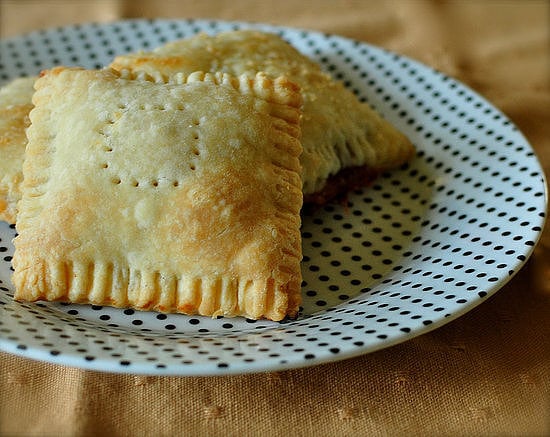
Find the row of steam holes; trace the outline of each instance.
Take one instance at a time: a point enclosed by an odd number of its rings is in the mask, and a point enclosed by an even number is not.
[[[184,105],[179,104],[172,108],[168,108],[162,105],[143,105],[143,104],[138,107],[141,110],[156,110],[163,111],[170,109],[181,111],[184,110]],[[149,186],[155,188],[159,187],[160,184],[158,180],[154,179],[145,184],[135,180],[131,180],[131,186],[136,188],[142,186]],[[109,126],[115,125],[115,120],[111,117],[107,122],[107,129],[100,129],[99,134],[106,138],[110,137]],[[199,136],[198,131],[195,130],[191,136],[196,145],[199,140]],[[111,145],[106,144],[103,150],[107,153],[112,153],[114,149]],[[119,185],[123,182],[119,177],[115,177],[111,180],[114,185]],[[192,154],[197,157],[201,154],[199,150],[196,146],[191,149]],[[100,167],[105,170],[109,168],[109,162],[103,162]],[[198,119],[194,119],[190,127],[193,126],[198,127],[200,123]],[[175,180],[171,182],[171,187],[179,187],[179,180]],[[195,171],[196,167],[194,163],[190,161],[189,168],[191,171]],[[121,103],[117,108],[124,110],[128,107]]]

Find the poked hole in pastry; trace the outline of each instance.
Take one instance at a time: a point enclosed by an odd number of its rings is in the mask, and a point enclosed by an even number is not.
[[[146,186],[150,186],[154,188],[157,188],[161,186],[161,185],[164,186],[176,188],[180,186],[180,182],[178,180],[168,181],[170,180],[163,181],[164,178],[160,177],[162,178],[150,180],[149,183],[144,183],[137,180],[138,179],[133,179],[130,181],[130,185],[135,188]]]
[[[147,182],[140,181],[137,179],[133,178],[126,182],[124,182],[128,184],[134,188],[145,187],[149,186],[154,188],[158,188],[162,186],[177,188],[181,185],[179,180],[171,180],[173,181],[166,180],[164,184],[162,176],[161,178],[151,180]],[[113,176],[110,180],[115,185],[119,185],[124,184],[121,178],[117,176]],[[101,166],[102,169],[109,169],[109,163],[102,163]],[[194,164],[190,164],[190,170],[195,170],[196,168]]]
[[[133,178],[128,181],[124,181],[118,176],[112,176],[110,180],[112,184],[118,185],[123,184],[128,184],[132,187],[136,188],[149,186],[155,188],[159,188],[163,186],[170,188],[170,187],[175,188],[182,186],[179,180],[171,180],[162,176],[158,178],[143,182],[137,179]],[[103,170],[109,170],[111,167],[108,162],[102,162],[99,167]],[[189,163],[189,169],[194,172],[197,168],[197,165],[193,162]],[[197,154],[201,153],[197,149]]]
[[[140,110],[145,111],[150,111],[154,110],[159,111],[164,111],[172,108],[166,107],[168,106],[161,104],[157,104],[143,103],[138,106],[139,111]]]
[[[99,135],[106,137],[110,134],[107,129],[103,128],[100,128],[98,131]]]

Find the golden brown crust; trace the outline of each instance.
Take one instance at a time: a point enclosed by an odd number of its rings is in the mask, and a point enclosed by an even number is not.
[[[92,71],[57,67],[37,80],[24,171],[23,197],[20,204],[13,262],[17,300],[60,300],[192,314],[238,316],[278,320],[297,313],[300,302],[301,272],[300,210],[302,202],[299,156],[301,97],[298,87],[284,78],[272,79],[260,74],[252,77],[197,73],[173,77],[169,82],[112,71]]]
[[[301,87],[304,100],[302,131],[303,154],[301,158],[302,168],[303,191],[306,196],[321,191],[330,177],[349,167],[366,166],[376,173],[399,166],[411,159],[415,149],[407,138],[366,104],[359,102],[356,96],[321,70],[318,64],[303,55],[277,35],[249,30],[222,32],[214,36],[203,34],[166,44],[151,52],[144,52],[116,57],[111,65],[115,69],[129,69],[162,76],[195,71],[223,71],[235,75],[247,74],[253,76],[260,70],[274,77],[284,75]]]
[[[20,196],[20,186],[23,177],[22,170],[25,148],[27,141],[25,131],[29,124],[28,114],[32,108],[31,99],[34,92],[33,85],[36,78],[32,77],[15,79],[0,89],[0,219],[15,224],[16,216],[16,206]]]

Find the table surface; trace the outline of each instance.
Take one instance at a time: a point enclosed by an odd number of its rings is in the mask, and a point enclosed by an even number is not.
[[[101,373],[33,361],[4,353],[0,354],[0,435],[345,435],[550,435],[550,238],[547,226],[531,258],[523,269],[495,295],[465,315],[440,328],[399,345],[353,359],[301,369],[245,375],[209,377],[158,377]],[[106,22],[127,18],[205,18],[260,22],[328,32],[370,43],[419,60],[465,83],[505,113],[529,139],[547,175],[550,166],[550,2],[546,1],[400,1],[306,0],[252,1],[90,0],[0,1],[0,37],[4,38],[39,29],[85,22]]]

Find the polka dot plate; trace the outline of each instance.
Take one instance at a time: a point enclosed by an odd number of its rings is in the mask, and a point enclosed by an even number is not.
[[[188,20],[139,20],[100,24],[87,24],[41,31],[0,41],[0,83],[59,64],[99,68],[109,63],[116,54],[151,49],[170,40],[187,37],[202,31],[209,33],[249,27],[278,33],[383,114],[411,138],[419,152],[408,166],[384,175],[370,187],[351,194],[348,206],[330,205],[303,216],[303,309],[298,319],[276,322],[221,318],[217,319],[58,303],[14,303],[10,279],[15,227],[0,222],[0,350],[49,362],[103,371],[164,375],[214,375],[281,370],[339,360],[385,348],[439,327],[477,306],[504,285],[527,262],[544,225],[547,197],[543,172],[530,145],[512,123],[493,106],[456,80],[407,58],[373,46],[334,35],[259,24]]]

